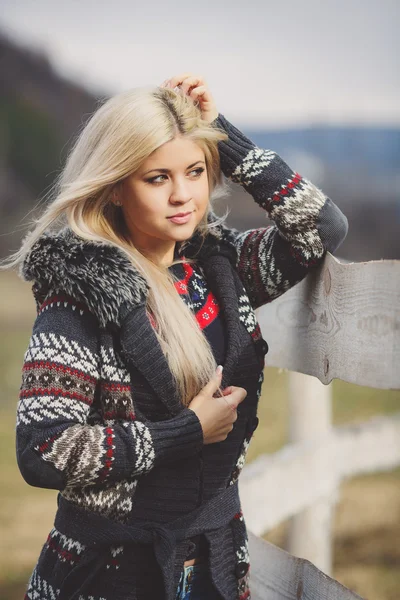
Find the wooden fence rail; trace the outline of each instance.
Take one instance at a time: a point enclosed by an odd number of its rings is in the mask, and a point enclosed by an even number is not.
[[[290,443],[277,453],[260,457],[245,467],[240,479],[240,494],[249,534],[251,561],[251,586],[253,599],[274,600],[292,599],[301,600],[342,600],[359,597],[327,576],[331,568],[331,518],[342,479],[358,474],[392,469],[400,464],[400,413],[390,417],[378,417],[361,424],[333,428],[331,421],[331,386],[327,385],[335,378],[361,385],[384,389],[400,389],[400,261],[386,260],[363,263],[341,263],[328,253],[322,265],[282,296],[259,310],[258,317],[263,334],[269,345],[265,365],[289,369]],[[292,556],[257,537],[291,516],[290,551],[301,558]]]
[[[251,600],[360,600],[361,597],[320,571],[309,561],[295,557],[288,553],[257,537],[249,532],[249,548],[251,559]]]
[[[380,389],[400,389],[400,261],[388,260],[343,264],[328,253],[322,265],[307,276],[304,280],[277,299],[257,311],[261,328],[270,348],[266,358],[266,365],[280,367],[317,377],[322,383],[327,384],[335,377],[345,381]]]
[[[283,521],[309,507],[318,501],[327,498],[336,499],[338,486],[343,479],[356,475],[393,469],[400,464],[400,413],[389,417],[375,417],[365,423],[334,428],[330,436],[312,439],[302,444],[292,444],[273,454],[262,455],[244,467],[239,481],[241,500],[248,527],[255,535],[262,535]]]

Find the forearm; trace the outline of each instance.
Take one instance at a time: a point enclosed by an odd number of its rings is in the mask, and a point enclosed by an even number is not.
[[[217,118],[212,125],[221,129],[229,136],[228,140],[218,143],[222,173],[232,181],[241,185],[267,213],[273,221],[281,236],[291,244],[293,254],[299,262],[305,266],[310,266],[320,259],[326,250],[334,252],[346,236],[348,227],[347,219],[337,206],[320,190],[313,184],[294,171],[273,151],[260,149],[222,115]]]
[[[218,143],[221,169],[225,176],[243,187],[274,222],[273,226],[261,227],[241,232],[232,228],[223,227],[226,242],[235,248],[237,259],[237,270],[247,290],[252,306],[256,308],[276,298],[305,277],[310,269],[318,265],[327,251],[334,252],[346,236],[348,228],[347,218],[333,202],[317,187],[294,171],[273,151],[260,149],[220,114],[212,124],[228,134],[228,139]]]
[[[129,479],[148,472],[158,465],[197,453],[203,446],[202,427],[196,414],[187,408],[174,418],[157,422],[137,419],[133,408],[131,419],[110,420],[108,424],[102,420],[92,423],[93,407],[97,406],[99,388],[101,384],[101,358],[98,352],[98,341],[93,317],[73,311],[67,304],[52,305],[37,318],[24,360],[16,427],[17,459],[21,473],[28,483],[35,486],[59,489],[74,486],[94,485]]]
[[[108,484],[123,480],[128,480],[148,472],[158,465],[197,453],[204,444],[200,422],[193,411],[186,409],[179,415],[170,420],[157,423],[146,423],[138,421],[125,421],[109,426],[64,423],[57,435],[51,432],[51,425],[42,429],[32,428],[30,432],[20,426],[17,429],[17,457],[20,470],[24,478],[30,485],[61,490],[69,487]]]

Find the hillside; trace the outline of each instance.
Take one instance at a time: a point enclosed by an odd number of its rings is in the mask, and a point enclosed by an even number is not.
[[[16,227],[20,221],[33,207],[39,198],[50,185],[62,165],[74,136],[80,128],[85,118],[92,113],[96,106],[98,99],[72,82],[61,78],[53,69],[47,57],[25,48],[20,48],[0,34],[0,76],[2,84],[0,102],[0,256],[15,248],[21,236],[17,233],[10,236],[10,231]]]

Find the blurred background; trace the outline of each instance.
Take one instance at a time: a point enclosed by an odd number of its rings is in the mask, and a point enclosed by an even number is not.
[[[396,0],[316,0],[272,2],[268,0],[188,3],[183,1],[140,3],[118,0],[102,4],[89,0],[71,0],[67,3],[44,0],[1,0],[0,27],[0,259],[17,249],[39,202],[63,166],[69,147],[100,100],[131,87],[155,85],[176,74],[187,71],[205,76],[221,113],[259,146],[277,151],[291,167],[323,189],[349,218],[349,235],[336,253],[339,260],[360,261],[400,258],[400,39],[398,33],[400,5]],[[21,478],[15,460],[15,414],[23,357],[36,313],[30,287],[13,273],[0,273],[0,465],[3,475],[0,497],[0,600],[23,598],[25,585],[55,516],[56,492],[29,487]],[[400,598],[400,470],[354,479],[343,485],[334,523],[334,577],[368,599],[391,600]],[[261,452],[274,452],[286,443],[286,372],[267,368],[263,396],[260,403],[260,424],[250,446],[248,462]],[[400,392],[378,391],[334,380],[334,424],[362,421],[376,414],[400,411]],[[230,206],[229,224],[242,230],[268,224],[264,211],[238,186],[231,184],[231,197],[217,201],[217,213]],[[284,547],[285,523],[264,537]]]

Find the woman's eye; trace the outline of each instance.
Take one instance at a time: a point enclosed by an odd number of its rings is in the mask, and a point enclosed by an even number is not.
[[[201,167],[196,169],[190,172],[195,173],[196,173],[196,176],[200,176],[203,171],[204,173],[204,168]]]
[[[162,183],[163,180],[160,178],[164,178],[168,176],[163,174],[158,176],[157,176],[147,179],[146,182],[152,184],[158,184]],[[189,172],[189,174],[195,173],[195,178],[199,177],[203,173],[205,169],[201,167],[200,167]]]
[[[161,181],[157,181],[161,178],[164,177],[166,177],[166,175],[160,175],[146,180],[147,183],[161,183]]]

